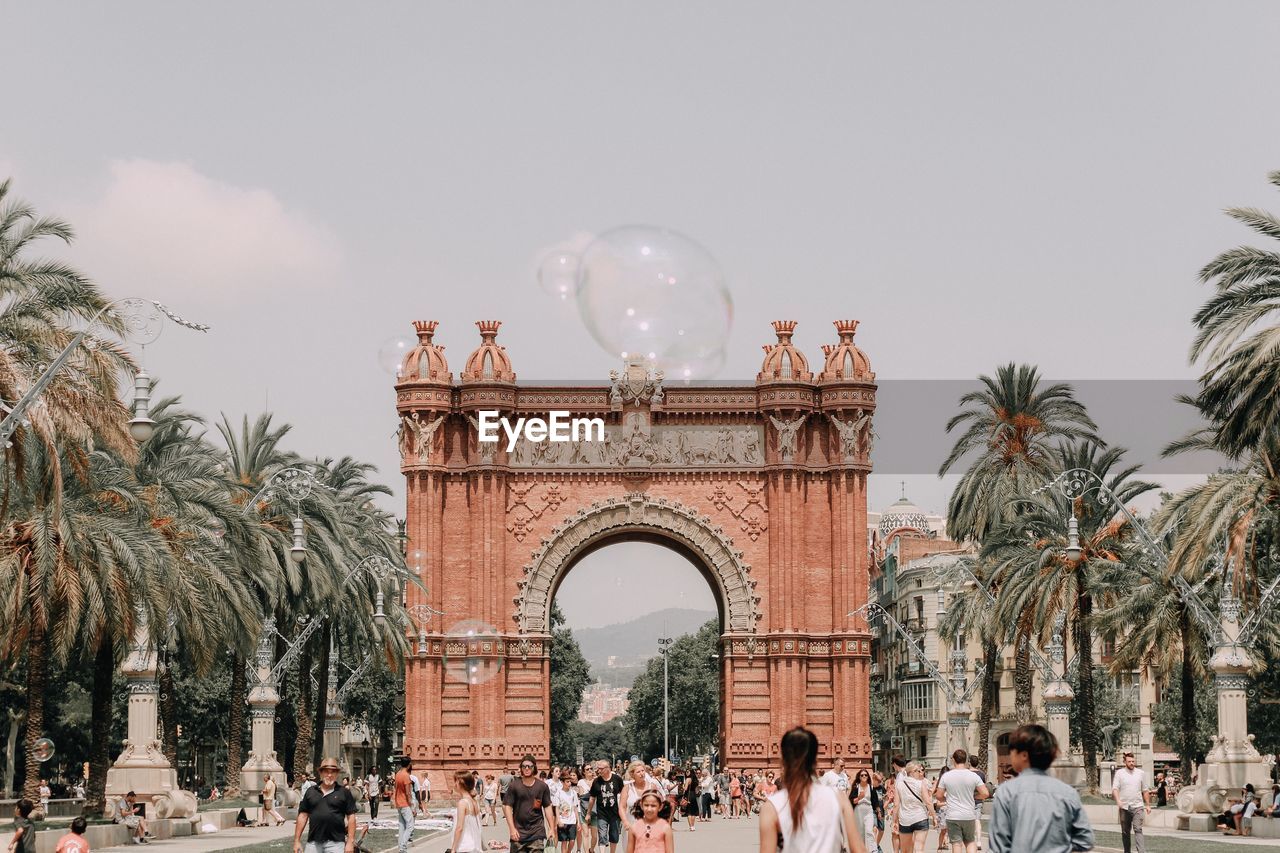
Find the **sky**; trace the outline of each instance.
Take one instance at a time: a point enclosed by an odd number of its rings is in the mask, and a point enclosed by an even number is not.
[[[1208,293],[1195,274],[1214,254],[1252,238],[1221,213],[1229,205],[1280,208],[1266,173],[1280,166],[1275,88],[1280,7],[1272,3],[734,3],[694,3],[73,4],[0,2],[10,80],[0,118],[0,175],[14,176],[14,194],[74,224],[79,238],[64,254],[114,295],[156,298],[214,329],[206,336],[170,327],[144,357],[163,394],[177,394],[209,419],[270,411],[293,426],[288,445],[304,455],[355,455],[377,465],[402,502],[391,379],[377,367],[377,349],[416,319],[436,319],[455,375],[479,339],[473,321],[494,318],[521,380],[605,379],[618,359],[595,344],[574,311],[544,294],[533,280],[537,260],[562,240],[636,222],[673,228],[696,239],[720,263],[734,300],[725,379],[753,379],[774,318],[799,320],[796,342],[815,362],[837,319],[859,319],[858,340],[881,380],[968,380],[1010,360],[1033,362],[1051,379],[1189,380],[1190,316]],[[943,511],[949,486],[927,464],[878,468],[870,483],[872,510],[896,500],[901,487],[926,510]],[[693,572],[677,595],[706,587]]]

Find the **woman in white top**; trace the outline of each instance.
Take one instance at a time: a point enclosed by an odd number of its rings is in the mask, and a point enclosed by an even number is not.
[[[619,798],[618,806],[624,827],[629,828],[634,817],[631,813],[631,809],[634,804],[639,802],[639,795],[646,790],[653,790],[658,791],[661,798],[662,793],[654,779],[647,773],[647,767],[643,761],[638,760],[632,762],[628,768],[627,778]]]
[[[797,727],[784,734],[780,745],[782,768],[779,789],[766,798],[760,810],[759,853],[778,853],[780,848],[787,853],[839,853],[843,848],[852,853],[867,853],[856,831],[852,808],[848,799],[833,788],[817,783],[818,738],[804,727]]]
[[[473,796],[474,778],[470,770],[459,770],[454,773],[454,786],[458,799],[454,820],[451,849],[455,853],[480,853],[482,849],[482,838],[479,820],[479,808]]]
[[[895,782],[898,811],[899,850],[908,853],[913,850],[917,853],[923,852],[930,827],[935,816],[932,788],[925,776],[922,764],[914,761],[908,764],[903,773]]]

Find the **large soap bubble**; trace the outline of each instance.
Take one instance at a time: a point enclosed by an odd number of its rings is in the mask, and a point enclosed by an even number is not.
[[[576,294],[579,263],[579,258],[577,254],[567,249],[551,251],[540,262],[537,269],[538,283],[545,292],[562,300],[567,300]]]
[[[380,347],[377,354],[377,361],[380,368],[389,375],[399,378],[405,356],[417,345],[417,338],[401,335],[386,340]]]
[[[503,640],[496,628],[480,620],[464,620],[452,626],[446,633],[444,647],[444,666],[447,677],[452,681],[474,685],[489,681],[499,674],[504,660]]]
[[[624,226],[601,233],[582,253],[578,267],[578,302],[580,314],[590,333],[605,350],[616,357],[637,354],[651,359],[673,379],[707,377],[723,366],[723,356],[732,322],[732,300],[719,266],[707,250],[687,236],[665,228],[649,226]]]

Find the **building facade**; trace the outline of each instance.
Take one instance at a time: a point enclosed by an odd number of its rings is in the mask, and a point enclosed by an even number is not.
[[[968,728],[954,726],[948,719],[948,697],[922,661],[884,620],[872,623],[872,690],[882,698],[889,734],[876,744],[876,767],[887,768],[893,753],[921,761],[932,770],[945,767],[949,754],[960,746],[976,753],[981,692],[974,682],[982,659],[981,640],[973,631],[953,642],[939,635],[939,622],[957,593],[972,586],[955,564],[975,555],[974,549],[945,539],[945,519],[921,510],[904,497],[879,514],[875,529],[869,532],[876,545],[873,555],[874,576],[870,597],[896,619],[921,647],[931,664],[952,684],[957,663],[962,661],[965,689],[973,685]],[[1109,691],[1133,711],[1120,720],[1098,719],[1098,726],[1112,726],[1112,753],[1098,749],[1104,774],[1125,748],[1134,751],[1141,765],[1152,771],[1154,761],[1177,760],[1165,747],[1152,741],[1151,708],[1158,699],[1158,674],[1147,668],[1115,674],[1098,672],[1111,663],[1111,644],[1098,639],[1094,644],[1094,663],[1099,692]],[[998,653],[997,682],[988,750],[991,773],[1007,763],[1007,737],[1019,723],[1015,708],[1014,647],[1005,645]],[[1042,676],[1033,668],[1031,717],[1034,722],[1046,724]],[[1058,762],[1065,767],[1083,767],[1078,744],[1073,744],[1073,752]],[[1064,641],[1063,662],[1072,667],[1073,652],[1068,636]]]

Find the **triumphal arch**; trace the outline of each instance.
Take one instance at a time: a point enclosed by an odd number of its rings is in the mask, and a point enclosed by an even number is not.
[[[408,605],[415,620],[406,677],[406,753],[434,774],[461,768],[509,767],[525,752],[549,760],[550,607],[558,585],[583,555],[621,539],[645,539],[677,549],[699,568],[715,594],[722,626],[720,755],[732,766],[775,765],[780,734],[797,723],[816,731],[826,755],[868,766],[871,754],[868,715],[869,636],[863,619],[845,615],[864,605],[868,588],[867,487],[877,386],[867,358],[853,343],[857,321],[839,321],[816,374],[792,340],[795,322],[778,321],[755,382],[717,385],[671,383],[639,362],[628,362],[607,381],[578,385],[517,383],[511,355],[497,341],[499,321],[479,321],[480,342],[454,381],[433,321],[414,323],[419,342],[404,358],[396,386],[403,473],[407,480],[408,563],[423,583],[409,586]],[[514,420],[559,411],[605,421],[603,440],[560,443],[547,441],[480,442],[481,410]],[[494,628],[470,633],[450,630],[460,622]],[[620,620],[628,615],[625,602],[616,602]]]

